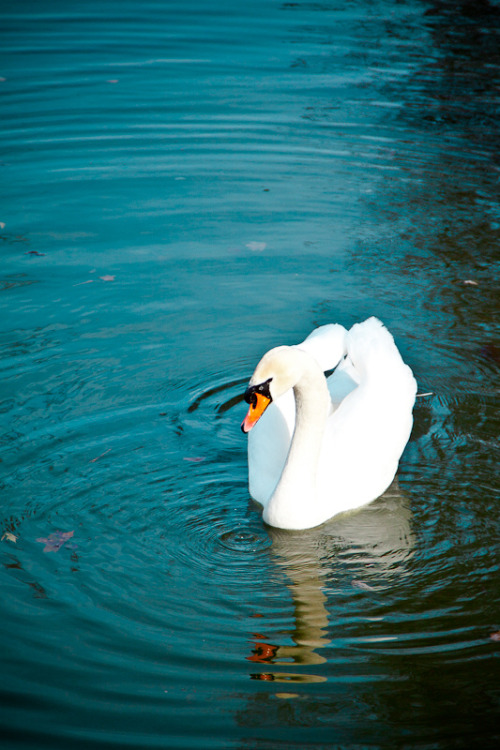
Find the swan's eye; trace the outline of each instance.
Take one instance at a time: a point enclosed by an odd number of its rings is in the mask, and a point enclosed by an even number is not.
[[[272,379],[273,378],[270,378],[264,382],[260,384],[256,387],[256,391],[260,394],[264,395],[267,399],[272,400],[272,399],[270,391],[270,386]]]
[[[244,395],[244,400],[250,405],[251,409],[257,408],[259,398],[265,397],[266,401],[271,401],[272,399],[269,388],[272,378],[270,378],[266,381],[256,386],[250,386],[247,390]]]

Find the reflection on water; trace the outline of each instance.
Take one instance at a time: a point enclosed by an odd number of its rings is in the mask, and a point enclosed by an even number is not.
[[[256,642],[250,661],[261,664],[306,666],[324,663],[327,659],[317,652],[331,642],[328,633],[329,620],[328,599],[324,592],[330,578],[340,575],[351,583],[353,587],[366,592],[379,592],[405,574],[405,563],[411,555],[414,542],[411,526],[411,514],[407,499],[402,496],[396,479],[389,489],[374,503],[357,511],[345,514],[315,529],[293,532],[267,527],[272,541],[272,553],[277,564],[286,574],[294,608],[294,629],[290,636],[295,645],[289,646]],[[271,680],[282,682],[319,682],[327,680],[325,675],[302,672],[273,672],[253,674],[254,679]],[[354,578],[355,572],[349,569],[353,562],[363,578]]]

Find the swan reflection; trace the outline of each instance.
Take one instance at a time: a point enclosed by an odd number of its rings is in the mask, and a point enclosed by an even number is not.
[[[253,679],[293,683],[326,681],[327,677],[319,673],[287,671],[275,671],[274,667],[290,666],[294,668],[323,664],[328,660],[319,652],[330,644],[327,588],[329,579],[337,577],[361,591],[380,591],[394,582],[394,576],[404,574],[406,561],[411,557],[414,545],[414,538],[411,527],[411,513],[407,499],[401,494],[396,480],[377,501],[359,510],[340,515],[318,528],[295,532],[268,527],[275,562],[287,576],[294,609],[294,627],[290,634],[294,645],[278,645],[256,640],[249,661],[274,668],[265,672],[252,674]]]

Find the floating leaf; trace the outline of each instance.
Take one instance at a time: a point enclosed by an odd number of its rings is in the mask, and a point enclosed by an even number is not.
[[[73,537],[74,531],[64,532],[59,531],[55,531],[46,538],[39,538],[35,541],[46,544],[45,545],[43,552],[56,552],[68,541]]]
[[[103,275],[105,276],[100,276],[99,278],[104,281],[114,281],[115,279],[115,275]]]
[[[490,634],[490,639],[496,642],[500,642],[500,631],[497,631]]]
[[[202,462],[206,460],[204,457],[195,456],[193,457],[184,457],[183,460],[186,461],[198,463],[198,462]]]
[[[1,540],[2,541],[6,540],[15,543],[17,542],[17,536],[10,532],[7,531],[2,535]]]
[[[478,282],[474,280],[471,279],[467,279],[462,282],[466,285],[472,285],[477,286],[478,284]]]
[[[45,256],[45,254],[35,250],[31,250],[33,251],[29,251],[25,252],[26,255],[43,256]]]

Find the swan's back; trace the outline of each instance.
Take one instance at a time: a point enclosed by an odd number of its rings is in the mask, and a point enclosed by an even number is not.
[[[416,384],[410,369],[403,361],[392,335],[378,319],[372,317],[365,321],[352,326],[347,335],[347,353],[359,377],[360,383],[374,380],[390,382],[394,379],[403,384],[411,391],[416,392]]]
[[[411,369],[405,364],[391,334],[379,320],[373,317],[362,323],[356,324],[348,332],[347,345],[348,356],[359,378],[361,390],[367,392],[371,410],[375,411],[378,403],[386,421],[390,418],[390,423],[397,429],[397,433],[393,438],[395,444],[404,440],[403,447],[407,442],[413,421],[412,410],[417,390],[417,385]],[[400,435],[399,442],[396,436]]]
[[[383,493],[394,477],[402,453],[411,433],[413,421],[412,412],[417,386],[411,370],[403,361],[392,336],[379,320],[372,318],[353,326],[347,334],[347,355],[359,379],[359,385],[345,397],[327,423],[321,462],[321,483],[324,493],[323,502],[328,503],[333,492],[338,499],[337,512],[359,506]]]

